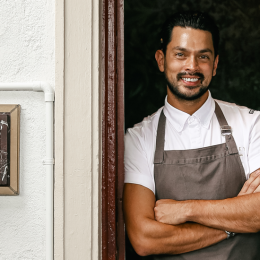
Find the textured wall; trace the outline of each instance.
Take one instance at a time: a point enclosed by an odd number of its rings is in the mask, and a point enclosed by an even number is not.
[[[36,260],[45,259],[45,171],[42,161],[45,155],[45,105],[43,93],[21,92],[0,92],[0,104],[21,104],[20,167],[20,195],[11,197],[4,196],[0,197],[0,260],[9,259]],[[54,45],[54,21],[55,15],[54,0],[22,0],[10,1],[0,0],[0,82],[13,81],[23,81],[42,80],[54,83],[55,68]]]

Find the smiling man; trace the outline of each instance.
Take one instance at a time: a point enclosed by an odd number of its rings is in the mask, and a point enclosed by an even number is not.
[[[164,107],[127,131],[125,139],[125,172],[124,209],[126,228],[130,242],[138,255],[154,259],[194,259],[247,260],[260,259],[260,173],[260,113],[237,105],[213,99],[208,89],[213,76],[216,75],[219,58],[218,52],[219,32],[213,20],[206,13],[190,12],[188,13],[178,13],[169,18],[163,28],[161,38],[161,48],[155,55],[159,70],[164,73],[167,87],[167,94]],[[137,256],[127,254],[127,259],[137,259]]]

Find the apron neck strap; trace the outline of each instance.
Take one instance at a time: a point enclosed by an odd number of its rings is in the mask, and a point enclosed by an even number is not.
[[[164,114],[163,109],[162,109],[159,120],[158,125],[156,141],[156,146],[154,160],[154,164],[161,164],[163,161],[164,148],[165,138],[165,132],[166,118]]]
[[[229,154],[237,154],[238,152],[236,144],[234,139],[232,135],[232,129],[228,124],[226,119],[220,107],[216,101],[215,102],[215,113],[219,123],[220,124],[221,132],[222,135],[225,136],[226,145],[228,149]]]
[[[227,128],[229,127],[226,119],[220,107],[216,101],[215,102],[215,113],[221,128],[222,129],[226,127]],[[231,131],[230,132],[231,134]]]

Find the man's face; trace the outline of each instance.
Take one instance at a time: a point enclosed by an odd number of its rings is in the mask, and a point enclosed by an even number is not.
[[[164,56],[162,51],[157,51],[156,58],[160,70],[165,73],[165,77],[170,91],[178,98],[186,100],[193,100],[197,99],[206,93],[213,76],[215,76],[218,62],[218,56],[214,60],[214,50],[211,32],[191,28],[173,27],[171,42],[167,45],[166,55]]]

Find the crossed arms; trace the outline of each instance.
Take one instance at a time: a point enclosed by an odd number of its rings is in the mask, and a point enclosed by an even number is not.
[[[123,201],[124,205],[124,213],[127,232],[131,243],[137,253],[142,256],[154,254],[179,254],[203,248],[219,242],[226,239],[227,235],[223,230],[240,233],[251,233],[260,231],[260,169],[252,173],[249,179],[245,184],[237,197],[223,200],[191,200],[185,201],[163,200],[155,201],[155,197],[152,191],[140,185],[134,184],[125,184]]]

